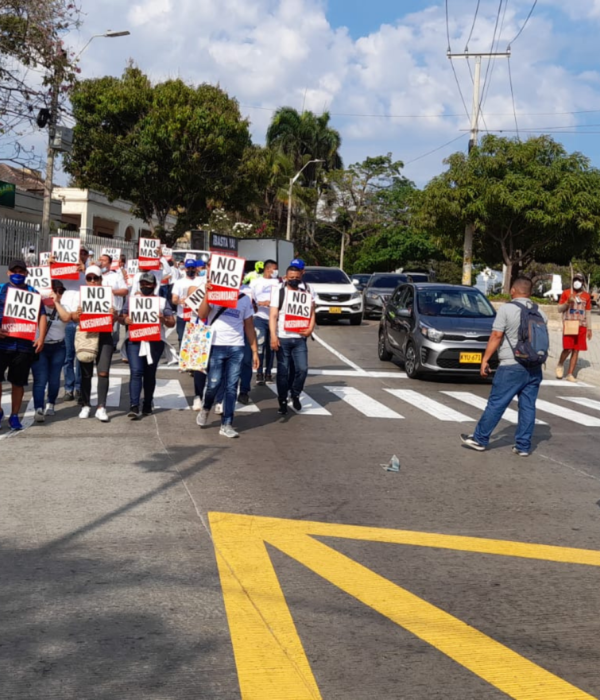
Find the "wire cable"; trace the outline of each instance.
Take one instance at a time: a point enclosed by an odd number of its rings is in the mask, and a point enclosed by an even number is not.
[[[469,111],[462,90],[452,58],[450,55],[451,53],[451,46],[449,24],[449,5],[448,0],[445,0],[445,11],[446,25],[447,43],[448,41],[447,51],[455,81],[457,85],[458,89],[467,119],[469,119]]]
[[[468,53],[468,46],[473,34],[476,23],[478,16],[480,5],[481,0],[477,0],[477,3],[474,17],[470,32],[465,46],[465,53]]]
[[[425,158],[443,149],[459,140],[464,138],[468,134],[461,134],[461,135],[434,149],[429,151],[426,153],[408,161],[403,164],[406,166]]]
[[[527,17],[524,23],[514,38],[508,45],[509,50],[512,45],[520,36],[526,27],[536,7],[538,0],[534,0],[533,4]]]
[[[512,76],[511,61],[509,55],[508,60],[508,69],[509,81],[511,93],[513,110],[517,137],[520,140],[519,128],[517,115],[515,95]]]
[[[491,82],[491,76],[490,71],[494,63],[494,59],[491,55],[487,63],[480,100],[480,110],[483,108],[486,95],[489,90],[489,85]],[[499,3],[492,41],[490,53],[494,53],[497,34],[504,0],[499,0]],[[489,82],[487,81],[489,76]]]

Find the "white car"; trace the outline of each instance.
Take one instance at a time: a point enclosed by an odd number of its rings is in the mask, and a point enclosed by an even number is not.
[[[363,297],[346,273],[339,268],[325,267],[306,267],[304,272],[303,281],[308,284],[315,295],[316,313],[317,322],[328,320],[345,318],[349,320],[351,325],[360,325],[363,318]]]

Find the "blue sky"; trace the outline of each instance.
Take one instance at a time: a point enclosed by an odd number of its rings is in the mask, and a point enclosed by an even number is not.
[[[285,105],[332,113],[332,125],[342,133],[345,163],[388,152],[406,163],[405,173],[421,186],[443,169],[443,159],[453,151],[466,148],[468,120],[446,53],[447,46],[445,4],[439,0],[153,0],[130,0],[124,9],[123,0],[82,0],[86,20],[80,32],[69,39],[75,47],[84,45],[90,36],[111,29],[129,29],[132,36],[119,40],[96,39],[82,57],[83,77],[120,74],[130,58],[155,80],[178,76],[191,83],[216,82],[238,99],[243,113],[251,120],[254,140],[262,142],[274,108]],[[598,65],[597,35],[600,28],[600,0],[539,0],[530,22],[512,48],[511,64],[518,124],[522,138],[553,126],[554,135],[569,150],[581,150],[600,167],[600,120],[600,73]],[[483,104],[482,129],[505,130],[506,135],[516,135],[507,61],[501,58],[489,73]],[[453,51],[463,51],[472,23],[477,0],[448,0],[449,26]],[[499,0],[482,0],[469,48],[488,51],[491,46]],[[534,0],[509,0],[504,4],[498,48],[503,51],[522,25]],[[472,84],[466,61],[454,60],[458,80],[470,111]]]

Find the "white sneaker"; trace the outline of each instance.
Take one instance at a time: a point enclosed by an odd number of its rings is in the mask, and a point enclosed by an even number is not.
[[[201,411],[202,409],[203,403],[201,397],[197,396],[194,398],[192,410],[195,411]]]
[[[55,414],[55,405],[50,403],[46,405],[45,412],[45,416],[54,416]]]
[[[83,406],[79,414],[79,418],[84,419],[85,419],[89,418],[90,414],[90,410],[91,410],[89,406]]]
[[[238,438],[239,434],[233,429],[231,425],[227,424],[228,425],[222,425],[219,434],[222,436],[229,438]]]
[[[43,423],[45,420],[44,412],[43,409],[39,408],[35,411],[35,414],[34,419],[36,423]]]
[[[96,410],[95,417],[102,422],[109,422],[109,418],[106,411],[105,407],[101,407]]]
[[[205,409],[202,409],[198,414],[196,421],[197,425],[201,427],[205,427],[208,421],[209,413],[209,411]]]
[[[215,413],[218,415],[222,415],[223,413],[223,403],[218,403],[216,404],[215,405]]]

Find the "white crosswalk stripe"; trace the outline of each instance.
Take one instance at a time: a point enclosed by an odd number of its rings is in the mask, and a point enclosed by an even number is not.
[[[559,397],[560,399],[572,402],[587,408],[600,411],[600,401],[587,398],[577,397]]]
[[[428,397],[416,391],[410,390],[406,390],[384,389],[390,394],[408,403],[412,406],[429,414],[441,421],[448,422],[476,422],[474,419]]]
[[[156,408],[164,410],[189,410],[190,408],[188,401],[180,382],[177,380],[171,380],[157,379],[157,382],[154,397],[154,404]]]
[[[302,409],[300,413],[303,415],[322,416],[331,416],[331,413],[317,402],[314,399],[304,392],[299,397],[302,404]],[[277,388],[275,384],[269,383],[267,385],[273,393],[277,394]]]
[[[332,393],[339,398],[367,417],[376,418],[403,419],[404,417],[368,395],[357,389],[350,387],[343,387],[325,386],[326,390]]]
[[[106,404],[106,408],[116,408],[120,407],[122,383],[122,379],[118,377],[109,377],[109,389]],[[98,380],[95,375],[92,380],[92,385],[90,401],[92,406],[96,406],[98,402]]]
[[[487,406],[488,400],[485,398],[470,392],[465,392],[443,391],[442,393],[455,399],[479,409],[484,410]],[[503,416],[503,419],[513,424],[518,424],[518,412],[512,409],[507,408]],[[536,419],[536,424],[541,425],[548,425],[543,421]]]
[[[568,421],[573,422],[586,427],[600,427],[600,418],[593,417],[547,401],[538,399],[536,403],[537,410],[552,414]]]

